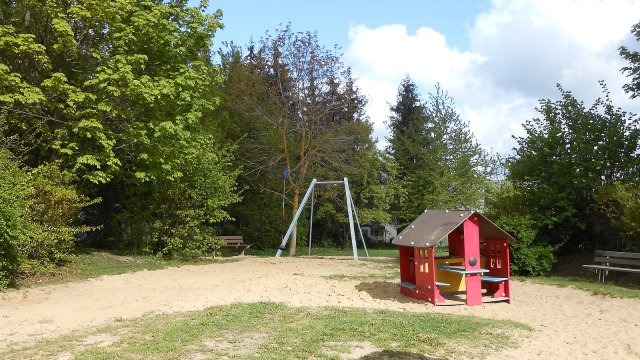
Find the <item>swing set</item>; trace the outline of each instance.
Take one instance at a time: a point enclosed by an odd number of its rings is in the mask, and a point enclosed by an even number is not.
[[[312,233],[314,202],[315,204],[314,193],[315,185],[334,184],[332,185],[344,184],[347,209],[354,260],[358,261],[357,245],[354,221],[354,217],[356,223],[365,253],[367,258],[369,257],[365,242],[349,187],[348,179],[346,177],[342,180],[332,181],[319,181],[314,177],[298,208],[285,235],[284,236],[275,256],[280,257],[283,250],[286,250],[286,246],[289,239],[297,225],[297,222],[309,198],[311,198],[309,237],[308,245],[309,249],[309,256],[311,255]]]

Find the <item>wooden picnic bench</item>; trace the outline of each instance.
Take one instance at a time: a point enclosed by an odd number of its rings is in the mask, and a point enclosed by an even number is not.
[[[598,265],[583,265],[584,268],[594,269],[598,275],[598,280],[604,282],[605,277],[609,271],[640,273],[640,253],[624,252],[607,251],[595,250],[594,263],[601,263]]]
[[[227,235],[223,236],[216,236],[216,238],[224,241],[225,245],[231,247],[235,247],[240,250],[239,256],[244,256],[244,252],[247,248],[251,247],[251,244],[244,243],[243,238],[242,236],[230,235]]]

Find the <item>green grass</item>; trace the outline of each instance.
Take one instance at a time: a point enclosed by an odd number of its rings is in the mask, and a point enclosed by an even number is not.
[[[353,256],[353,252],[352,248],[343,249],[341,248],[321,248],[313,247],[311,251],[311,256],[346,256],[351,257]],[[397,248],[384,247],[382,248],[373,248],[367,250],[370,257],[398,257],[398,252]],[[276,253],[276,249],[258,249],[250,248],[245,251],[246,255],[266,257],[273,257]],[[306,257],[309,253],[307,247],[302,246],[297,248],[296,257]],[[358,250],[358,258],[366,258],[365,250],[360,247]],[[288,250],[282,252],[282,256],[289,256]]]
[[[640,298],[640,288],[629,285],[629,287],[624,287],[609,283],[602,283],[592,280],[571,276],[557,276],[535,277],[527,277],[517,276],[513,278],[522,281],[528,281],[541,284],[563,287],[574,287],[578,289],[584,290],[597,295],[603,295],[615,297],[634,298]]]
[[[238,261],[238,258],[197,259],[191,260],[166,260],[151,256],[122,256],[100,251],[86,251],[74,257],[64,266],[58,268],[53,272],[27,278],[20,281],[19,287],[27,287],[48,284],[60,283],[72,281],[89,279],[105,275],[116,275],[145,270],[155,270],[186,265],[218,263],[234,261]]]
[[[79,333],[44,341],[30,347],[0,352],[0,359],[51,359],[66,354],[66,358],[85,359],[217,359],[221,358],[244,359],[339,359],[354,348],[365,347],[381,356],[370,355],[369,359],[382,359],[383,355],[404,354],[426,354],[433,356],[458,358],[462,356],[476,357],[480,354],[490,355],[493,351],[516,345],[516,338],[531,329],[517,322],[491,320],[469,317],[437,314],[327,307],[315,308],[293,308],[273,303],[254,303],[213,307],[203,311],[168,315],[157,315],[134,320],[121,321],[88,333]]]

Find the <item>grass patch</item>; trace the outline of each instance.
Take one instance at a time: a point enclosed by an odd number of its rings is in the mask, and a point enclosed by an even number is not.
[[[344,256],[353,257],[353,251],[350,247],[346,249],[338,248],[323,248],[313,247],[311,251],[311,256]],[[398,257],[398,252],[397,248],[385,247],[368,249],[369,257]],[[246,256],[247,255],[266,257],[273,257],[276,253],[276,249],[258,249],[250,248],[245,251]],[[308,248],[304,246],[298,246],[296,253],[296,257],[305,257],[309,255]],[[366,254],[364,249],[358,247],[357,251],[359,259],[366,259]],[[289,256],[288,250],[282,252],[282,256]]]
[[[367,251],[370,258],[385,257],[398,259],[399,256],[398,247],[393,245],[378,245],[375,247],[368,247]],[[311,256],[342,256],[353,257],[353,251],[351,247],[345,249],[333,247],[328,248],[324,247],[312,247],[311,252]],[[246,255],[270,257],[275,256],[276,249],[262,249],[250,248],[245,251]],[[307,248],[304,244],[297,247],[296,257],[306,257],[309,253]],[[439,245],[436,249],[435,255],[448,255],[448,248]],[[363,248],[359,247],[357,251],[359,259],[366,259],[366,254]],[[288,249],[282,252],[282,256],[288,256]]]
[[[527,277],[517,276],[513,278],[522,281],[528,281],[540,284],[557,286],[562,287],[573,287],[590,292],[592,294],[626,298],[640,298],[640,287],[623,287],[609,283],[602,283],[577,277],[556,276],[540,277]]]
[[[237,258],[198,259],[188,260],[166,260],[151,256],[122,256],[100,251],[90,251],[80,254],[72,258],[68,263],[61,267],[55,269],[55,272],[48,273],[30,277],[23,279],[19,282],[19,287],[27,287],[89,279],[105,275],[116,275],[146,270],[157,270],[172,267],[177,267],[187,265],[219,263],[238,261]]]
[[[490,320],[470,317],[425,313],[421,314],[382,310],[352,309],[330,307],[314,308],[293,308],[273,303],[255,303],[213,307],[203,311],[169,315],[159,315],[128,321],[121,321],[88,334],[80,333],[45,341],[30,347],[0,352],[0,359],[47,359],[60,357],[63,353],[67,358],[84,359],[207,359],[229,358],[234,359],[339,359],[346,355],[352,355],[353,348],[366,348],[365,352],[422,354],[451,357],[489,355],[493,351],[516,345],[513,337],[531,328],[515,322]]]

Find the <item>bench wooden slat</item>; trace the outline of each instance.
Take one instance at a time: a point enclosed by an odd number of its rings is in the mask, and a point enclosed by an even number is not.
[[[242,249],[241,250],[239,255],[244,257],[244,252],[247,248],[251,247],[251,244],[244,243],[243,238],[242,236],[232,235],[223,235],[221,236],[216,236],[216,238],[221,240],[225,242],[225,246],[231,246]]]
[[[242,240],[222,240],[224,241],[226,245],[233,245],[240,244],[244,244]]]
[[[595,257],[593,262],[608,263],[612,264],[629,265],[635,265],[640,266],[640,259],[626,258],[601,257]]]
[[[624,252],[608,251],[596,250],[595,252],[595,256],[598,257],[608,257],[625,258],[636,259],[640,259],[640,253]]]
[[[228,241],[232,241],[236,240],[243,241],[243,237],[241,236],[235,236],[225,235],[223,236],[215,236],[218,238],[222,240]]]
[[[605,277],[609,271],[640,273],[640,253],[625,252],[611,251],[595,250],[594,262],[601,264],[599,265],[592,265],[594,264],[583,265],[583,268],[594,269],[598,275],[598,279],[604,283]],[[627,267],[622,267],[618,265],[627,265]],[[609,266],[613,264],[619,266]]]
[[[588,268],[600,270],[607,270],[616,271],[640,273],[640,269],[630,268],[617,267],[602,265],[582,265],[583,267]]]

